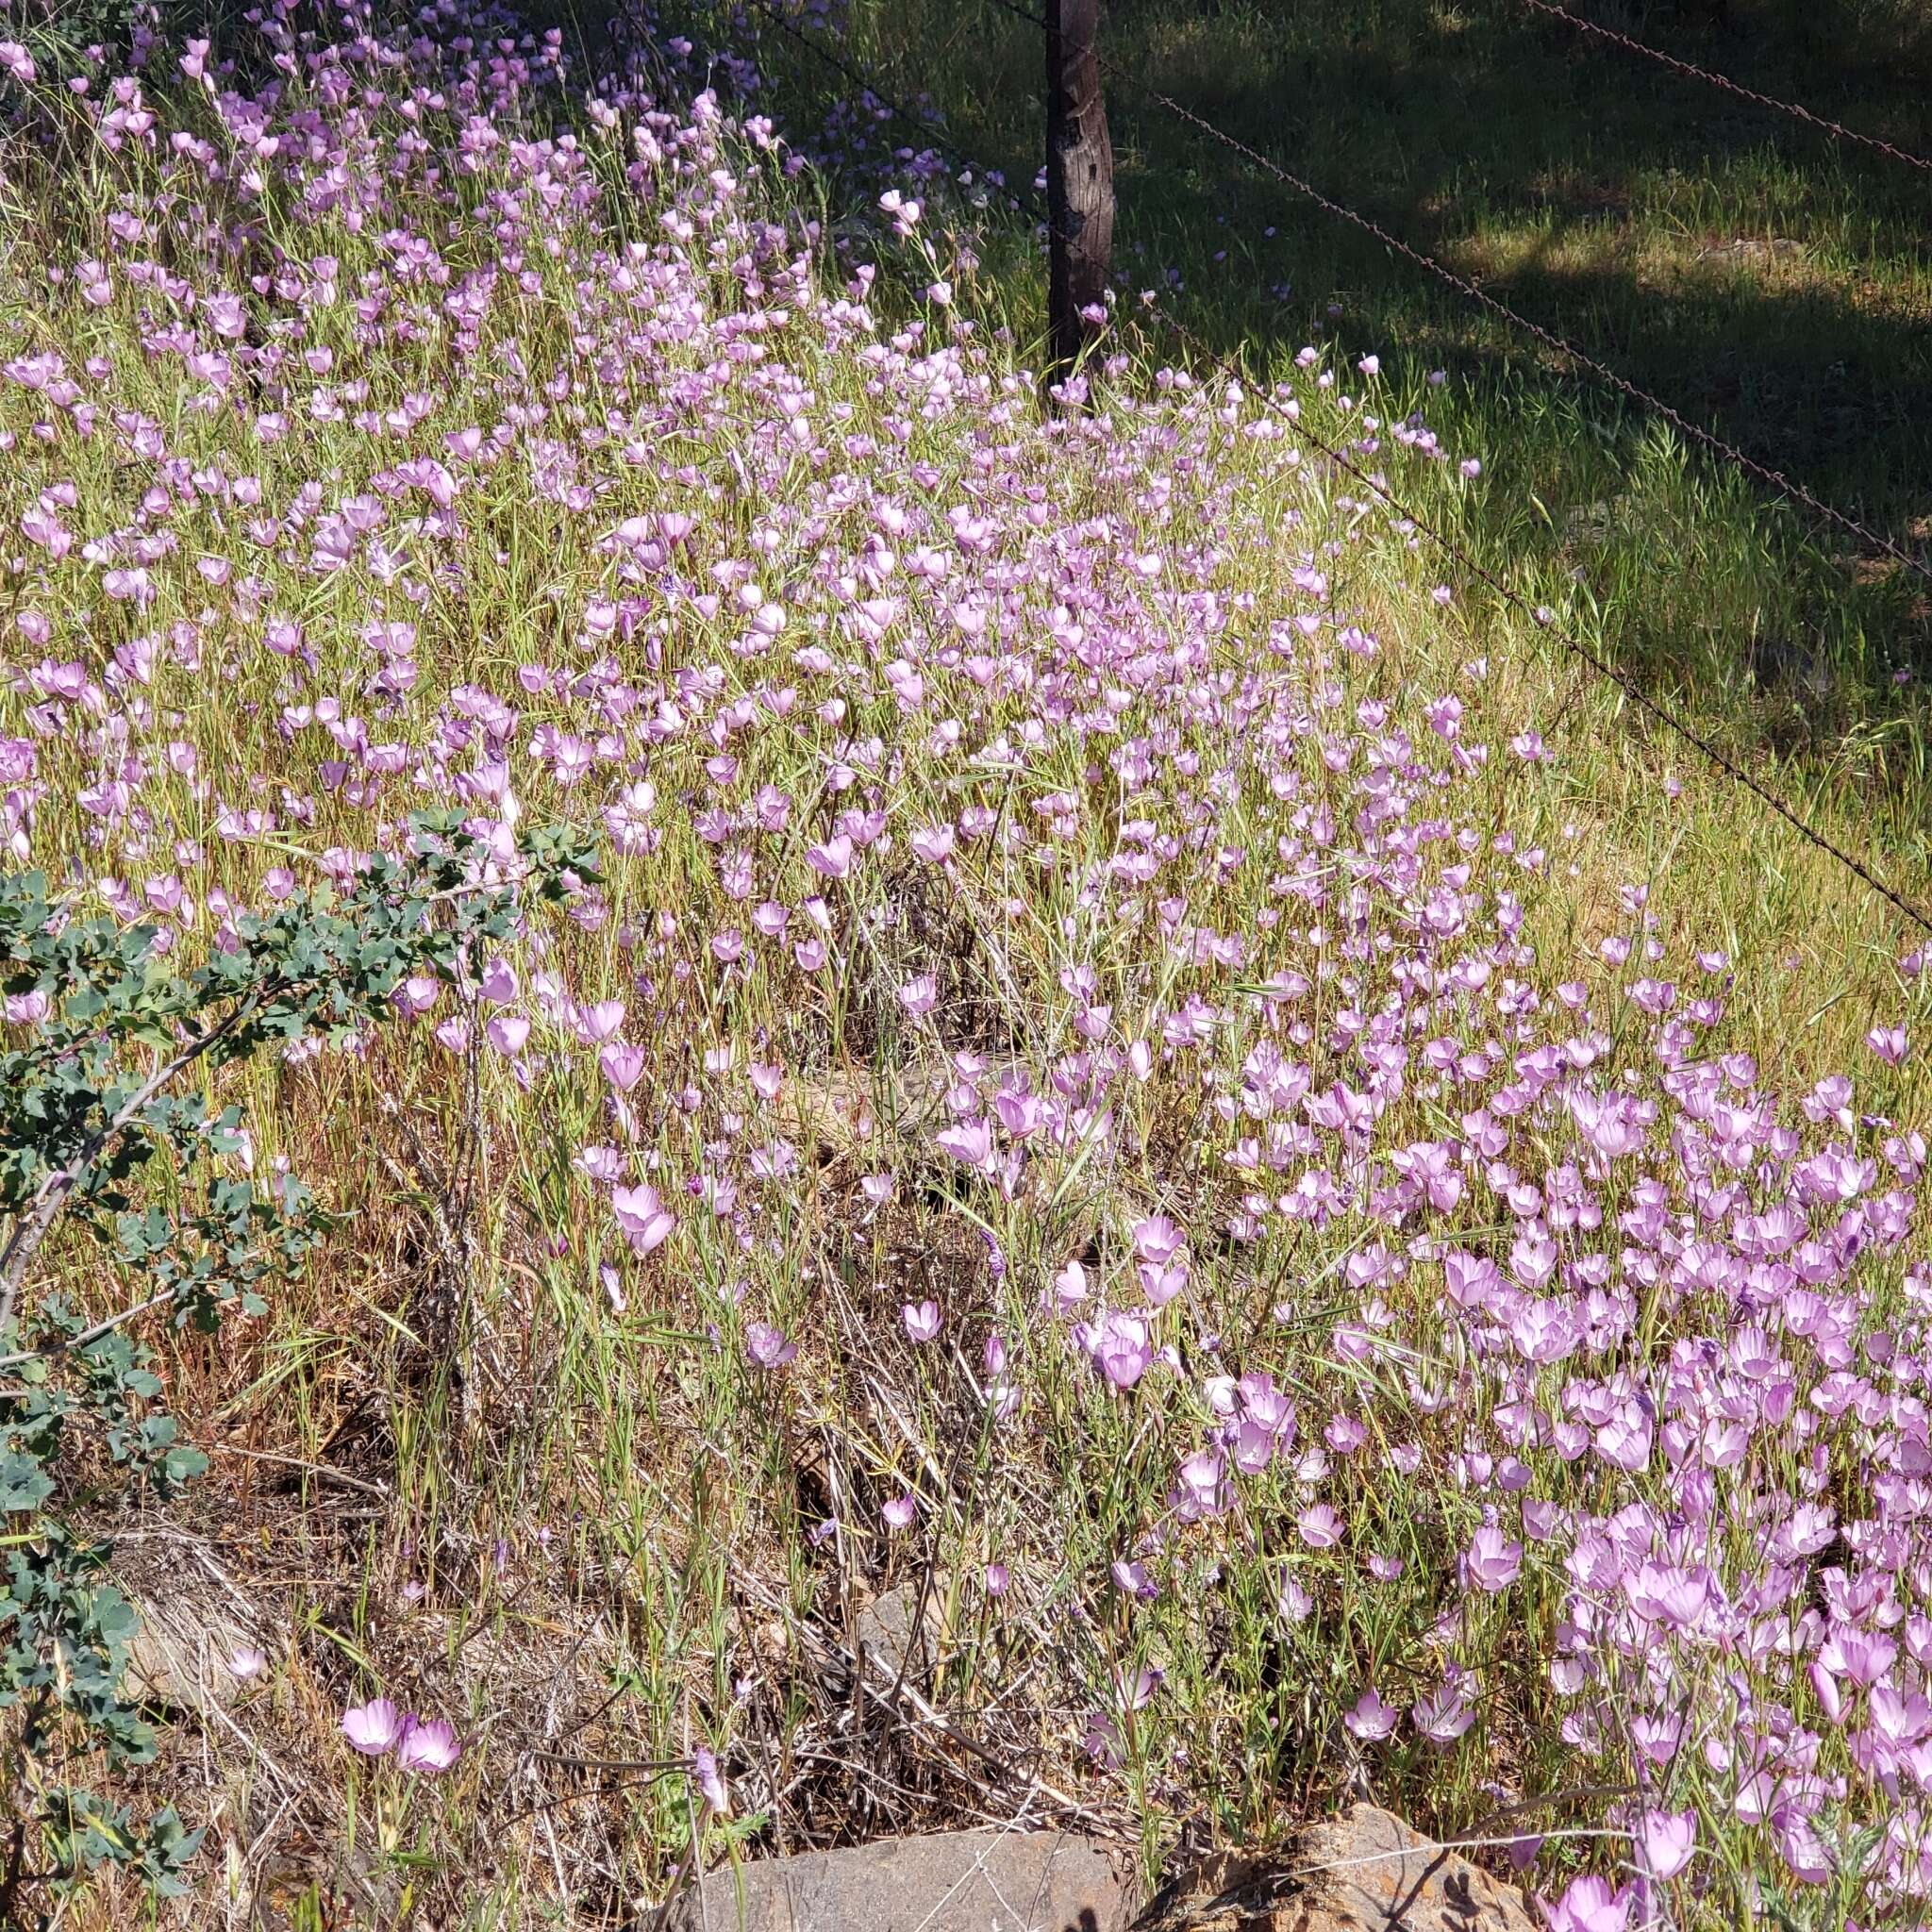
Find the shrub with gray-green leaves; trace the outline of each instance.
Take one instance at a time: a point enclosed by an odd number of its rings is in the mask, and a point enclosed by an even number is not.
[[[591,853],[565,830],[525,833],[514,863],[498,870],[487,844],[453,814],[413,818],[404,853],[372,858],[340,887],[323,883],[262,912],[232,914],[206,957],[184,964],[158,927],[91,912],[37,871],[0,878],[0,1728],[8,1734],[9,1841],[0,1848],[0,1924],[18,1924],[28,1898],[57,1898],[103,1863],[126,1868],[171,1893],[200,1840],[169,1806],[143,1819],[93,1787],[155,1757],[156,1732],[124,1686],[136,1613],[105,1576],[110,1543],[98,1528],[142,1498],[164,1501],[207,1468],[165,1409],[151,1349],[134,1337],[142,1321],[213,1331],[228,1313],[264,1315],[269,1287],[327,1232],[327,1216],[293,1174],[247,1176],[242,1111],[209,1097],[222,1068],[301,1042],[343,1045],[383,1024],[405,979],[426,974],[461,982],[539,902],[556,902],[593,877]],[[54,1285],[81,1275],[90,1248],[108,1263],[89,1275],[125,1283],[125,1304],[105,1314],[80,1308]]]

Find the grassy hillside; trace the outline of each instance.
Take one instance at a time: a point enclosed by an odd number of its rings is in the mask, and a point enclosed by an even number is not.
[[[425,808],[458,808],[492,852],[557,821],[597,836],[602,874],[334,1048],[308,1038],[222,1078],[252,1138],[227,1158],[307,1176],[339,1223],[258,1319],[231,1307],[208,1336],[148,1321],[168,1405],[212,1468],[178,1503],[109,1513],[89,1472],[8,1518],[24,1548],[71,1522],[146,1607],[179,1606],[208,1638],[158,1762],[124,1785],[208,1828],[189,1923],[271,1907],[290,1924],[630,1925],[704,1863],[988,1818],[1065,1823],[1119,1838],[1154,1875],[1206,1842],[1259,1844],[1357,1790],[1457,1834],[1552,1901],[1688,1925],[1896,1924],[1919,1908],[1926,1659],[1923,979],[1898,919],[1318,456],[1340,443],[1741,744],[1824,820],[1918,880],[1914,688],[1889,681],[1903,587],[1800,547],[1789,523],[1363,267],[1318,269],[1250,204],[1230,249],[1272,247],[1298,292],[1262,321],[1231,270],[1187,316],[1242,348],[1268,386],[1195,378],[1131,318],[1104,342],[1090,408],[1043,411],[1025,355],[1037,272],[1025,231],[914,163],[745,35],[647,33],[588,96],[543,40],[450,8],[408,33],[301,17],[72,93],[49,57],[12,87],[0,420],[11,547],[0,729],[9,862],[193,961],[306,888],[341,891]],[[1154,125],[1122,111],[1129,245],[1196,290],[1214,269],[1167,242],[1221,177],[1163,167]],[[1823,612],[1809,646],[1831,675],[1809,731],[1730,654],[1774,613]],[[27,1298],[120,1309],[142,1286],[77,1238],[50,1243]],[[1021,125],[976,41],[918,69],[990,145]],[[893,75],[945,50],[934,15],[856,18],[845,47]],[[451,1725],[452,1766],[384,1751],[375,1699]],[[1119,18],[1177,60],[1255,23]],[[123,1925],[149,1907],[111,1875],[65,1922]],[[8,979],[8,1048],[31,1047],[31,989]],[[16,1756],[16,1818],[47,1800],[48,1774]],[[924,1650],[880,1652],[889,1603]]]
[[[1488,467],[1466,529],[1487,562],[1530,586],[1575,586],[1598,609],[1617,656],[1743,747],[1801,762],[1913,874],[1924,867],[1924,676],[1932,620],[1927,580],[1693,449],[1665,424],[1161,108],[1149,89],[1172,98],[1646,388],[1691,420],[1924,559],[1932,322],[1923,173],[1685,79],[1509,1],[1189,6],[1123,0],[1102,21],[1108,107],[1119,167],[1123,291],[1156,289],[1177,320],[1257,370],[1278,370],[1307,342],[1379,356],[1404,402],[1423,400],[1429,371],[1448,378],[1428,401],[1431,423]],[[1932,155],[1924,78],[1932,56],[1920,8],[1740,0],[1722,21],[1701,8],[1594,8],[1591,19],[1917,154]],[[994,4],[874,7],[858,0],[840,44],[891,99],[925,98],[969,153],[1025,182],[1040,163],[1040,34]],[[797,90],[849,89],[753,13],[747,19]]]

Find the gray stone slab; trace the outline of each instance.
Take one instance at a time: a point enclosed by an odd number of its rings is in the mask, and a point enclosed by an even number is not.
[[[721,1867],[666,1907],[658,1922],[662,1932],[1126,1932],[1138,1913],[1138,1898],[1124,1866],[1094,1841],[1063,1833],[990,1828],[874,1842],[862,1847]]]

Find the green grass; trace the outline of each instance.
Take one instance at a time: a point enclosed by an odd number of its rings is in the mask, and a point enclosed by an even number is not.
[[[1371,1678],[1391,1691],[1426,1683],[1476,1506],[1448,1476],[1453,1421],[1407,1412],[1401,1374],[1430,1343],[1357,1364],[1324,1347],[1354,1223],[1254,1259],[1214,1241],[1230,1192],[1214,1097],[1265,1023],[1224,974],[1181,963],[1152,920],[1102,934],[1074,874],[1117,851],[1122,796],[1083,751],[960,772],[876,690],[895,827],[952,815],[970,797],[1026,835],[961,863],[952,915],[973,929],[958,985],[990,1034],[1040,1077],[1072,1041],[1063,972],[1083,962],[1124,1042],[1191,990],[1234,1013],[1210,1067],[1122,1082],[1119,1161],[1047,1159],[1017,1204],[948,1167],[893,1093],[933,1069],[942,1041],[895,1019],[894,989],[939,949],[903,869],[880,864],[832,895],[849,948],[838,967],[793,974],[782,950],[724,985],[705,950],[709,926],[741,919],[681,803],[650,857],[611,865],[609,920],[547,957],[582,997],[646,971],[678,986],[650,1015],[643,1146],[680,1176],[709,1136],[788,1134],[806,1155],[798,1178],[760,1195],[762,1240],[742,1246],[693,1203],[676,1246],[634,1265],[569,1156],[605,1130],[592,1057],[564,1042],[533,1093],[485,1059],[473,1249],[441,1355],[424,1347],[465,1117],[459,1076],[422,1042],[257,1072],[245,1095],[264,1157],[284,1153],[345,1217],[345,1232],[262,1328],[173,1346],[175,1404],[219,1456],[194,1530],[223,1574],[278,1606],[276,1670],[167,1769],[243,1861],[285,1862],[291,1924],[401,1923],[411,1899],[465,1926],[633,1924],[700,1850],[709,1858],[951,1824],[1025,1804],[1055,1816],[1035,1777],[1104,1811],[1150,1871],[1192,1840],[1263,1844],[1334,1800],[1358,1768],[1338,1713]],[[1495,753],[1458,810],[1548,851],[1540,875],[1490,861],[1526,905],[1544,978],[1584,979],[1639,1055],[1641,1029],[1596,948],[1641,881],[1674,958],[1708,944],[1740,963],[1720,1041],[1797,1091],[1861,1064],[1861,1099],[1911,1122],[1927,1094],[1924,1046],[1896,1073],[1860,1061],[1875,1018],[1924,1026],[1927,991],[1901,981],[1895,923],[1517,613],[1429,591],[1448,574],[1312,464],[1292,467],[1150,383],[1158,338],[1123,372],[1124,472],[1056,441],[1010,384],[1003,324],[1024,351],[1038,268],[1009,232],[959,281],[1020,481],[1039,491],[1047,529],[1106,514],[1265,614],[1295,606],[1291,572],[1317,537],[1344,543],[1338,595],[1384,643],[1334,668],[1339,718],[1377,698],[1425,745],[1427,696],[1460,690]],[[1489,468],[1466,488],[1443,471],[1394,471],[1529,592],[1762,759],[1803,806],[1923,879],[1917,691],[1889,675],[1925,641],[1906,587],[1809,548],[1754,493],[1115,97],[1129,286],[1181,269],[1177,310],[1258,363],[1319,336]],[[1904,326],[1801,308],[1732,265],[1640,300],[1634,258],[1690,274],[1703,233],[1771,233],[1808,212],[1901,312],[1925,301],[1909,198],[1742,139],[1703,191],[1639,75],[1540,32],[1391,8],[1259,15],[1122,9],[1111,46],[1467,267],[1510,268],[1512,295],[1579,329],[1591,302],[1634,375],[1700,381],[1739,305],[1807,356],[1893,358],[1900,384],[1932,384],[1932,351]],[[1371,1591],[1351,1564],[1292,1542],[1297,1482],[1276,1469],[1228,1523],[1171,1535],[1153,1557],[1158,1604],[1132,1610],[1108,1567],[1161,1524],[1177,1460],[1200,1439],[1192,1382],[1151,1381],[1130,1405],[1052,1339],[1037,1298],[1095,1232],[1158,1204],[1199,1227],[1193,1305],[1172,1326],[1220,1332],[1327,1415],[1413,1428],[1431,1453],[1412,1489],[1381,1467],[1337,1475],[1351,1545],[1404,1555],[1406,1577]],[[525,659],[578,665],[569,622],[611,588],[601,538],[623,516],[702,502],[692,575],[744,553],[759,518],[819,513],[822,480],[804,462],[744,488],[763,400],[680,456],[686,482],[584,445],[607,484],[592,516],[566,518],[510,462],[463,497],[463,566],[413,618],[426,675],[382,729],[414,745],[463,680],[507,683]],[[1479,1824],[1500,1799],[1574,1784],[1540,1647],[1562,1591],[1556,1564],[1470,1607],[1463,1646],[1486,1665],[1483,1724],[1453,1753],[1392,1746],[1372,1767],[1376,1792],[1444,1830]],[[110,354],[143,410],[281,503],[310,475],[342,497],[395,452],[301,413],[284,441],[258,443],[244,407],[204,421],[143,353],[139,302],[52,296],[18,250],[0,288],[14,343]],[[608,239],[577,223],[558,258],[532,252],[537,291],[497,306],[478,352],[358,341],[345,304],[325,306],[306,344],[333,348],[384,404],[440,379],[423,447],[572,372],[575,264]],[[974,146],[1027,156],[1033,51],[1017,27],[914,3],[860,16],[853,46],[908,90],[928,84]],[[315,784],[310,749],[277,738],[285,672],[237,625],[221,691],[165,664],[152,696],[204,770]],[[944,1636],[925,1709],[857,1695],[836,1660],[871,1592],[929,1579]],[[471,1751],[447,1783],[408,1793],[335,1733],[341,1704],[388,1687],[460,1722]],[[300,548],[250,559],[310,629],[319,691],[368,674],[355,628],[386,591],[362,573],[317,577]],[[37,446],[34,403],[6,392],[23,490],[75,482],[89,529],[129,523],[145,483],[105,438]],[[1924,411],[1879,420],[1802,473],[1822,491],[1905,527]],[[1250,777],[1215,837],[1257,857],[1226,874],[1203,863],[1191,917],[1224,932],[1275,910],[1264,863],[1285,813]],[[817,409],[891,451],[897,399],[808,332],[786,343]],[[930,462],[933,516],[984,484],[979,401],[910,430],[903,459]],[[748,732],[745,797],[761,782],[815,799],[834,743],[802,699],[789,729]],[[188,879],[247,898],[276,854],[208,836],[206,794],[161,776],[152,793],[205,847]],[[104,863],[72,798],[92,765],[78,741],[49,741],[39,839]],[[989,1326],[1025,1338],[1020,1419],[1004,1436],[973,1386]],[[1109,1765],[1081,1748],[1116,1685],[1147,1664],[1168,1686]],[[684,1781],[645,1768],[708,1741],[750,1815],[702,1821]],[[949,674],[943,699],[986,741],[1024,731],[1036,702]],[[38,183],[36,233],[104,252],[108,187],[65,201]],[[186,620],[212,594],[192,544],[158,562],[148,628]],[[744,684],[723,636],[686,613],[664,635],[667,673],[716,665]],[[711,746],[697,733],[652,750],[664,799],[702,795]],[[769,1053],[792,1070],[782,1108],[705,1064]],[[819,557],[793,522],[773,580],[812,612]],[[781,1322],[802,1347],[783,1376],[746,1361],[743,1325]],[[325,792],[303,841],[367,841],[369,815]],[[382,259],[375,237],[324,227],[303,238],[338,253],[345,287]],[[958,1350],[913,1348],[898,1307],[942,1299]],[[379,1491],[220,1457],[223,1442],[341,1471]],[[1324,1599],[1304,1627],[1276,1613],[1288,1551]],[[1709,1833],[1728,1861],[1706,1923],[1751,1887],[1740,1833]],[[876,1528],[884,1498],[917,1486],[928,1505],[918,1538]],[[1024,808],[1056,791],[1084,817],[1063,851]],[[818,890],[794,838],[770,865],[788,901]],[[1203,772],[1230,755],[1206,717],[1174,724]],[[520,766],[532,814],[592,806]],[[830,1105],[837,1084],[884,1117],[868,1144]],[[1538,726],[1558,755],[1520,768],[1503,753]],[[756,207],[797,211],[741,151]],[[1208,795],[1164,777],[1150,808],[1173,814]],[[874,1209],[858,1176],[903,1176],[890,1210]],[[1237,675],[1250,642],[1233,633],[1216,670]],[[980,1588],[987,1563],[1014,1574],[1006,1600]]]
[[[1121,1],[1103,11],[1104,88],[1118,166],[1117,270],[1124,291],[1158,287],[1186,328],[1257,369],[1276,369],[1307,341],[1378,357],[1419,401],[1424,371],[1447,372],[1428,419],[1454,451],[1481,458],[1488,478],[1459,535],[1487,565],[1529,589],[1567,583],[1597,608],[1613,655],[1737,749],[1790,757],[1844,800],[1906,878],[1924,875],[1928,780],[1925,681],[1932,673],[1932,584],[1685,442],[1640,408],[1158,107],[1142,88],[1160,91],[1614,368],[1687,416],[1924,561],[1932,555],[1932,258],[1925,253],[1927,176],[1681,78],[1503,0],[1442,7],[1426,0]],[[1728,26],[1669,6],[1599,7],[1591,16],[1682,57],[1918,152],[1932,152],[1932,112],[1921,79],[1932,58],[1932,27],[1913,7],[1739,0]],[[967,154],[1026,182],[1041,163],[1040,35],[989,0],[853,3],[844,52],[896,99],[928,98]],[[822,68],[772,38],[776,62],[808,95],[829,85]]]

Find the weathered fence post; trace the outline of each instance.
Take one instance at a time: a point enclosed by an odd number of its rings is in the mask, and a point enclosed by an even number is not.
[[[1048,384],[1064,380],[1093,326],[1081,319],[1080,310],[1104,302],[1110,260],[1114,211],[1113,167],[1095,43],[1099,0],[1045,0],[1047,80],[1046,137],[1049,245]]]

